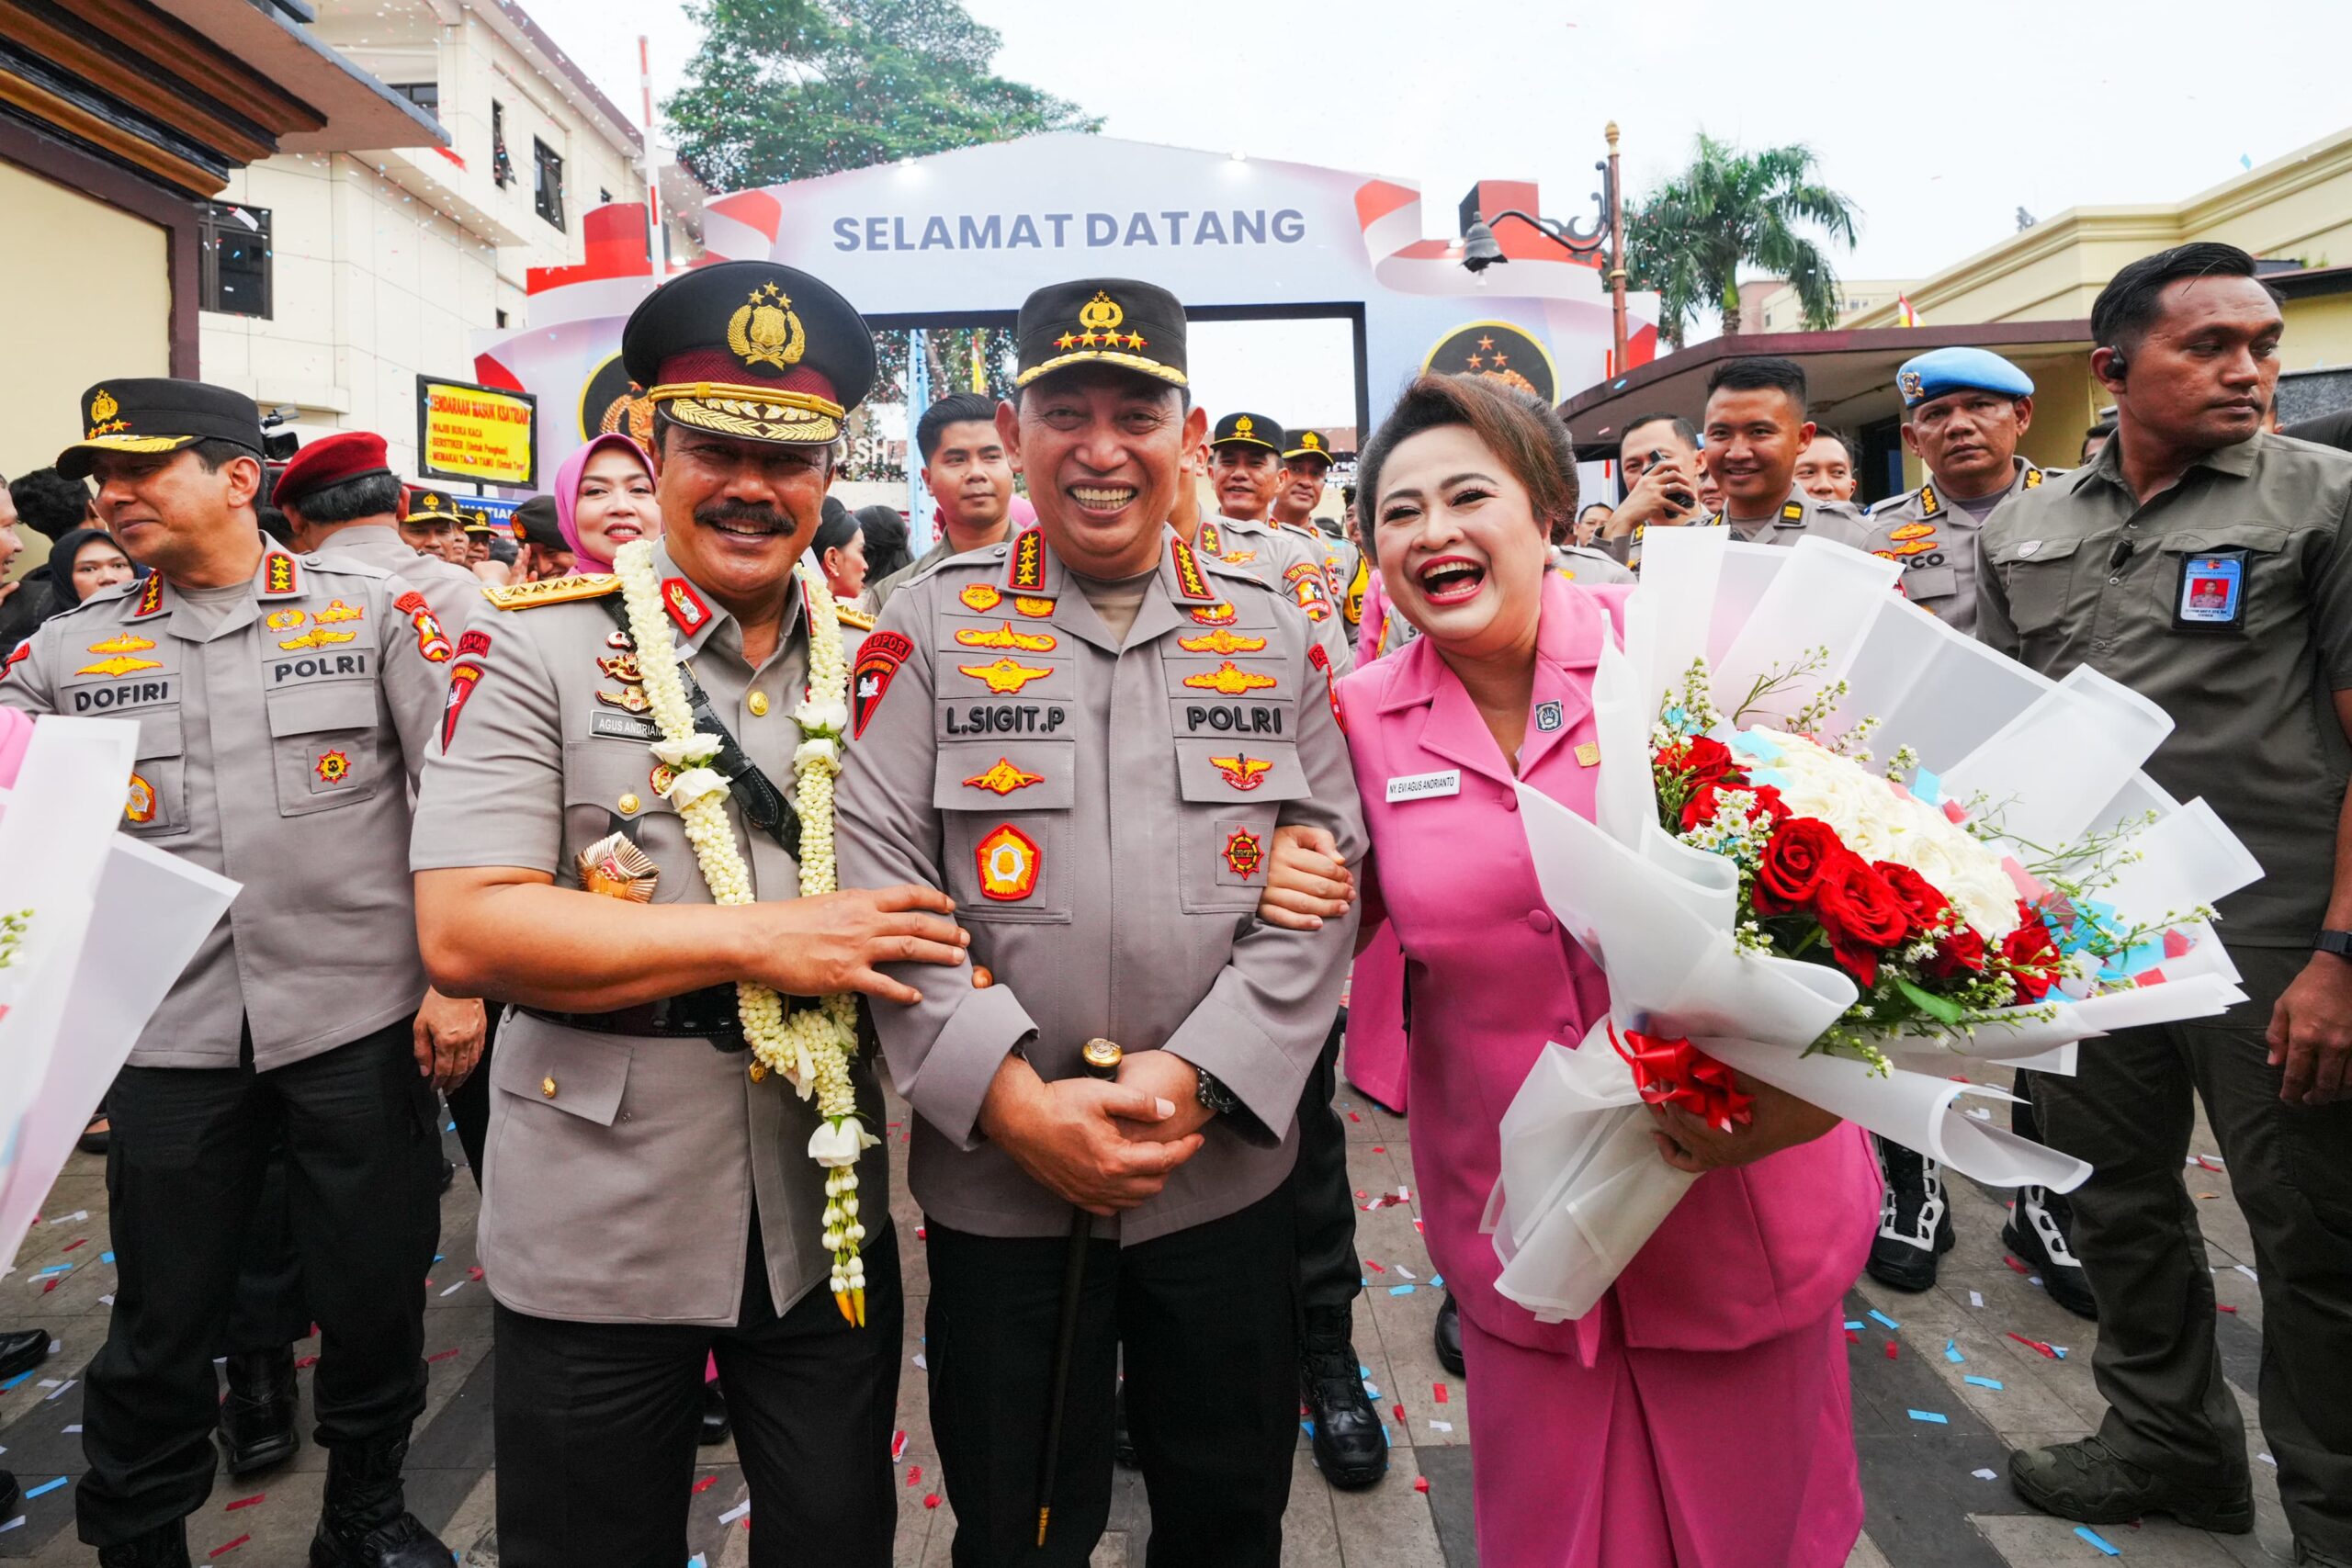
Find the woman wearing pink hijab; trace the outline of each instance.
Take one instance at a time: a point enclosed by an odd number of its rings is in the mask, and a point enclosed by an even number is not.
[[[576,451],[559,468],[553,495],[559,529],[574,556],[574,574],[607,573],[612,570],[612,558],[621,546],[638,539],[657,537],[662,530],[649,454],[631,436],[616,432],[598,434]]]

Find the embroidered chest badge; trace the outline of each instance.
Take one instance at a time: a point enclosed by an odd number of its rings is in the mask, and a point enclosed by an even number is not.
[[[1211,757],[1210,761],[1231,787],[1240,792],[1251,792],[1262,785],[1274,764],[1269,760],[1249,758],[1246,754],[1229,757]]]
[[[1274,689],[1279,684],[1275,677],[1240,668],[1227,659],[1216,671],[1201,672],[1184,677],[1182,683],[1189,688],[1213,690],[1224,696],[1240,696],[1253,691]]]
[[[1227,840],[1221,852],[1226,864],[1234,874],[1246,881],[1255,876],[1264,863],[1261,840],[1245,829],[1236,828]]]
[[[982,895],[990,901],[1006,902],[1026,899],[1034,893],[1041,872],[1042,855],[1036,842],[1012,824],[1000,824],[976,845],[976,860]]]
[[[1017,694],[1030,682],[1046,677],[1054,671],[1048,667],[1025,666],[1008,655],[988,665],[956,667],[959,672],[984,683],[992,694]]]
[[[965,786],[985,790],[1002,795],[1008,795],[1015,791],[1044,782],[1044,775],[1025,772],[1006,759],[1001,758],[999,761],[982,773],[961,781]]]

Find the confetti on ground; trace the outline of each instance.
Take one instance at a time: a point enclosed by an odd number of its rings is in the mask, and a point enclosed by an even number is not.
[[[0,1392],[11,1391],[26,1382],[31,1375],[29,1371],[0,1382]]]
[[[901,1460],[907,1448],[909,1440],[907,1432],[902,1429],[894,1432],[891,1448],[891,1458],[894,1464]]]
[[[2258,1281],[2258,1277],[2255,1269],[2244,1264],[2234,1265],[2235,1271],[2251,1280]]]
[[[1453,1425],[1450,1422],[1432,1419],[1430,1423],[1431,1429],[1439,1432],[1450,1434],[1454,1430]]]
[[[2005,1336],[2030,1348],[2050,1359],[2061,1359],[2056,1348],[2043,1342],[2027,1337],[2011,1331]]]
[[[26,1516],[18,1515],[0,1526],[0,1533],[20,1527],[26,1523]]]
[[[1995,1391],[2003,1391],[2004,1383],[1998,1380],[1973,1374],[1964,1375],[1964,1383]]]
[[[722,1525],[732,1524],[738,1520],[748,1517],[751,1511],[751,1504],[747,1501],[738,1505],[721,1515],[718,1522]]]
[[[2077,1526],[2074,1533],[2105,1555],[2112,1557],[2120,1555],[2120,1549],[2110,1543],[2086,1526]]]
[[[320,1358],[315,1354],[311,1354],[298,1359],[295,1364],[298,1370],[308,1368],[315,1364]]]
[[[116,1255],[112,1250],[101,1252],[98,1261],[105,1264],[111,1264],[115,1262]]]
[[[1972,1289],[1969,1292],[1971,1305],[1974,1308],[1982,1308],[1984,1304],[1984,1300],[1980,1292]]]
[[[1944,1352],[1945,1359],[1950,1362],[1956,1364],[1965,1363],[1966,1359],[1963,1353],[1957,1350],[1955,1339],[1948,1337]]]
[[[2223,1313],[2236,1314],[2239,1310],[2236,1306],[2225,1303],[2217,1303],[2216,1311]]]
[[[1377,1145],[1374,1145],[1372,1151],[1376,1154],[1385,1154],[1385,1146]]]
[[[87,1244],[87,1237],[77,1237],[63,1247],[62,1251],[70,1252]]]
[[[912,1357],[912,1364],[916,1369],[927,1371],[927,1359],[924,1353],[919,1351]]]
[[[1388,1292],[1392,1297],[1410,1295],[1416,1292],[1417,1286],[1410,1283],[1405,1283],[1388,1287]]]
[[[1911,1419],[1917,1422],[1940,1425],[1949,1425],[1948,1416],[1939,1413],[1911,1409],[1907,1413]]]
[[[1843,1333],[1849,1343],[1859,1344],[1860,1340],[1860,1336],[1856,1330],[1847,1329]]]
[[[1974,1478],[1986,1481],[1994,1481],[1999,1478],[1997,1472],[1988,1468],[1979,1468],[1971,1472]]]
[[[1883,1348],[1885,1358],[1891,1360],[1897,1359],[1899,1353],[1898,1342],[1891,1339],[1886,1341]]]
[[[908,1472],[905,1483],[909,1488],[920,1484],[922,1473],[922,1466],[918,1464],[910,1467]]]
[[[935,1493],[926,1494],[923,1499],[923,1505],[926,1509],[935,1509],[940,1506],[941,1498],[939,1495]]]
[[[457,1357],[460,1350],[455,1347],[434,1354],[425,1358],[428,1364],[436,1363]]]
[[[31,1277],[36,1279],[56,1274],[70,1272],[75,1265],[65,1263],[57,1263],[40,1269]]]
[[[79,1380],[68,1379],[47,1396],[47,1400],[52,1402],[63,1395]]]
[[[2003,1259],[2006,1266],[2021,1276],[2030,1276],[2030,1271],[2028,1266],[2016,1258],[2005,1255]]]
[[[1408,1267],[1400,1264],[1394,1266],[1394,1271],[1402,1279],[1409,1280],[1415,1280],[1418,1278]]]
[[[1404,1424],[1408,1418],[1401,1404],[1392,1404],[1392,1411],[1398,1424]]]
[[[1375,1261],[1368,1258],[1363,1260],[1365,1267],[1374,1272],[1383,1273],[1387,1272],[1385,1269]]]
[[[690,1489],[690,1495],[698,1495],[715,1484],[718,1476],[714,1474],[701,1478]]]
[[[454,1293],[471,1281],[468,1280],[461,1280],[455,1282],[450,1286],[444,1289],[439,1292],[441,1297],[445,1298]]]
[[[241,1535],[233,1540],[211,1550],[207,1555],[209,1560],[218,1558],[248,1543],[251,1539],[249,1535]]]
[[[1436,1404],[1444,1404],[1449,1403],[1450,1397],[1447,1385],[1442,1382],[1432,1384],[1433,1397]]]
[[[77,1211],[71,1214],[60,1216],[47,1221],[47,1224],[55,1225],[76,1222],[86,1221],[90,1213],[85,1209]]]
[[[234,1500],[225,1504],[224,1511],[233,1511],[255,1506],[263,1502],[267,1494],[264,1493]]]
[[[1865,1326],[1863,1320],[1846,1320],[1843,1324],[1843,1327],[1849,1331],[1859,1331]]]
[[[43,1495],[63,1486],[67,1483],[68,1477],[61,1476],[38,1486],[27,1489],[23,1495],[27,1500]]]
[[[1889,1330],[1900,1330],[1901,1324],[1873,1308],[1868,1314],[1871,1319],[1877,1322]]]
[[[2267,1452],[2259,1452],[2256,1457],[2263,1462],[2276,1468],[2277,1462],[2274,1457]]]

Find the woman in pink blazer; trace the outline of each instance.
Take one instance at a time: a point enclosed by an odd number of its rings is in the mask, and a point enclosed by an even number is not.
[[[1546,1042],[1577,1043],[1607,1007],[1601,973],[1545,909],[1517,815],[1514,777],[1589,816],[1597,771],[1589,690],[1603,638],[1617,635],[1627,588],[1582,589],[1546,569],[1548,523],[1574,513],[1577,488],[1566,434],[1549,410],[1472,377],[1419,380],[1364,451],[1359,497],[1391,605],[1425,634],[1337,687],[1374,847],[1362,882],[1367,930],[1384,911],[1408,961],[1409,1126],[1428,1247],[1461,1304],[1470,1392],[1478,1550],[1488,1568],[1838,1568],[1862,1524],[1839,1303],[1868,1254],[1880,1184],[1862,1134],[1759,1084],[1753,1123],[1721,1134],[1679,1111],[1654,1111],[1661,1159],[1704,1174],[1591,1314],[1548,1326],[1494,1289],[1499,1264],[1479,1221],[1499,1168],[1499,1121]],[[1337,863],[1287,847],[1266,913],[1339,909],[1312,897],[1348,876]]]

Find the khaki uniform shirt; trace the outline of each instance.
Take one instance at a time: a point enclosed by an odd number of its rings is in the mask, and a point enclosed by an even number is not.
[[[2178,798],[2204,797],[2263,865],[2264,878],[2219,904],[2231,945],[2303,947],[2324,922],[2349,750],[2331,695],[2352,688],[2352,558],[2344,537],[2352,511],[2352,457],[2263,434],[2201,459],[2172,488],[2140,504],[2120,479],[2119,445],[2111,442],[2090,465],[2006,501],[1979,534],[1977,637],[2052,679],[2086,663],[2162,705],[2177,726],[2145,767],[2154,781]]]
[[[1904,566],[1900,585],[1906,597],[1962,632],[1974,633],[1976,600],[1975,573],[1976,536],[1982,526],[1967,510],[1944,499],[1931,478],[1914,491],[1885,500],[1868,511],[1865,521],[1871,532],[1864,548]],[[2023,457],[2014,457],[2015,473],[2004,499],[2038,487],[2064,470],[2042,470]]]
[[[1740,542],[1791,547],[1808,535],[1862,548],[1870,532],[1862,512],[1846,502],[1819,501],[1799,487],[1794,487],[1773,517],[1755,524],[1732,522],[1725,512],[1716,512],[1698,526],[1727,526]]]
[[[1203,521],[1196,543],[1204,553],[1243,570],[1277,591],[1306,616],[1313,638],[1332,662],[1335,678],[1351,671],[1354,660],[1353,636],[1329,590],[1328,574],[1313,545],[1295,532],[1265,522],[1234,519],[1221,514]]]
[[[1550,564],[1569,580],[1589,586],[1632,583],[1637,581],[1637,574],[1600,549],[1573,545],[1557,545],[1549,547]]]
[[[490,1068],[492,1097],[479,1243],[489,1285],[500,1302],[527,1314],[571,1321],[731,1325],[737,1313],[755,1197],[773,1303],[779,1314],[830,1276],[822,1245],[823,1173],[805,1155],[818,1116],[779,1077],[750,1082],[748,1052],[720,1052],[700,1039],[639,1037],[578,1031],[517,1010],[503,1020]],[[653,903],[712,902],[679,816],[653,782],[655,723],[641,708],[631,649],[606,608],[616,580],[581,577],[543,584],[535,607],[490,611],[475,627],[488,649],[454,668],[449,707],[425,773],[411,860],[414,869],[514,865],[551,874],[560,886],[576,887],[578,852],[615,830],[626,831],[659,869]],[[807,693],[808,642],[796,583],[779,648],[755,671],[744,661],[737,623],[685,581],[658,541],[654,552],[678,641],[713,710],[754,762],[788,797],[800,733],[791,716]],[[731,798],[727,808],[759,899],[797,897],[799,868],[773,838],[748,825]],[[887,1215],[887,1165],[877,1149],[859,1168],[864,1213]],[[861,1101],[871,1127],[883,1127],[870,1065],[860,1066]]]
[[[441,558],[420,553],[390,525],[349,524],[334,526],[321,536],[316,554],[328,560],[353,560],[398,576],[423,593],[449,638],[458,638],[482,611],[484,582],[470,570]]]
[[[121,830],[244,885],[140,1036],[130,1063],[151,1067],[235,1068],[241,1062],[241,1026],[250,1027],[255,1069],[281,1067],[351,1042],[414,1013],[426,989],[406,867],[411,789],[442,705],[454,645],[413,587],[349,558],[266,550],[244,599],[194,604],[158,574],[98,593],[38,629],[0,680],[0,700],[28,713],[135,719],[141,734]]]
[[[1083,1042],[1106,1036],[1133,1053],[1164,1047],[1216,1077],[1250,1114],[1219,1116],[1158,1198],[1094,1224],[1094,1235],[1134,1244],[1228,1215],[1273,1190],[1295,1161],[1297,1101],[1338,1002],[1352,948],[1353,915],[1310,933],[1283,931],[1253,919],[1277,823],[1325,827],[1352,864],[1367,842],[1323,649],[1282,596],[1249,570],[1206,558],[1165,530],[1160,562],[1125,638],[1114,638],[1035,528],[1010,544],[951,559],[901,590],[888,605],[857,677],[855,739],[838,792],[843,885],[924,884],[950,893],[991,987],[922,964],[894,969],[925,998],[912,1009],[877,1003],[874,1014],[897,1081],[918,1113],[910,1156],[912,1190],[927,1213],[959,1229],[997,1236],[1063,1236],[1072,1211],[983,1137],[976,1120],[994,1073],[1017,1046],[1048,1081],[1077,1076]]]
[[[868,583],[857,602],[857,607],[868,615],[877,615],[889,596],[912,578],[956,553],[952,544],[943,528],[939,537],[924,553],[908,565],[876,581]]]

